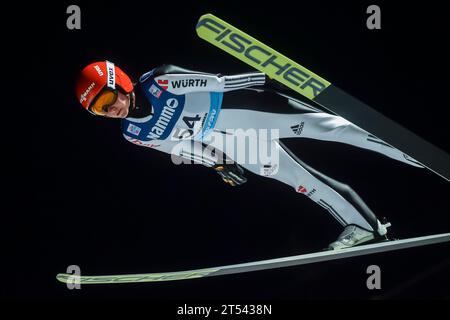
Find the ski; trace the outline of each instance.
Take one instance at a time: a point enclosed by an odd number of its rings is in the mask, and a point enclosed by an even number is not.
[[[415,247],[428,245],[450,241],[450,233],[441,234],[398,240],[389,241],[370,244],[339,250],[324,251],[280,258],[246,263],[199,269],[184,271],[156,273],[113,275],[99,276],[78,276],[71,274],[58,274],[56,279],[63,283],[80,284],[103,284],[126,283],[157,282],[163,281],[184,280],[207,277],[233,274],[272,269],[327,261],[371,254],[379,253]]]
[[[412,132],[386,117],[359,100],[346,93],[323,78],[245,33],[211,14],[201,16],[196,26],[196,31],[199,37],[216,46],[300,94],[317,103],[332,113],[339,115],[388,143],[419,162],[425,167],[450,182],[450,156],[446,153]]]

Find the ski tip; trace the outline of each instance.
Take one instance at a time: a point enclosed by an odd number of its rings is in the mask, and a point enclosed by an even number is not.
[[[200,15],[199,21],[204,19],[207,18],[217,18],[217,17],[210,13],[207,13],[203,14],[201,17]]]
[[[209,21],[214,20],[215,16],[209,13],[205,13],[207,14],[204,14],[199,18],[195,28],[198,36],[201,37],[201,35],[200,30],[199,30],[201,26],[205,24],[205,21]]]

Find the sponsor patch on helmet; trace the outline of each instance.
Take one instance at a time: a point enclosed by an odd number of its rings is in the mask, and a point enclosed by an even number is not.
[[[93,88],[95,86],[95,82],[92,82],[88,87],[85,92],[81,94],[80,99],[80,103],[82,103],[82,102],[87,100],[86,97]]]
[[[103,76],[104,75],[101,69],[98,65],[95,65],[94,68],[97,72],[99,76]]]
[[[108,61],[106,61],[107,75],[107,86],[112,89],[115,89],[116,81],[115,67],[113,63]]]

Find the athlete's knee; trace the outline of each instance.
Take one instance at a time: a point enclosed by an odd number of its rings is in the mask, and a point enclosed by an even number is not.
[[[330,137],[333,137],[333,141],[338,135],[352,128],[354,125],[347,120],[339,116],[330,115],[328,114],[322,113],[320,114],[312,115],[319,118],[316,124],[317,127],[320,131],[322,135],[330,135]]]
[[[358,195],[357,194],[355,190],[354,192],[354,188],[353,190],[349,185],[345,185],[344,190],[345,193],[352,198],[353,198]]]
[[[344,183],[338,182],[335,181],[335,184],[334,189],[336,189],[340,193],[347,196],[354,197],[356,194],[356,192],[348,185]]]
[[[329,126],[331,130],[335,133],[346,131],[352,129],[354,125],[347,120],[341,117],[335,117],[329,122],[331,122]]]

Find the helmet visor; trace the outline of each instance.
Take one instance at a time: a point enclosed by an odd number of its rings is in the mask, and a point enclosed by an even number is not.
[[[118,95],[118,94],[117,90],[103,90],[97,97],[93,103],[91,105],[89,109],[94,113],[98,115],[103,115],[107,114],[108,110],[108,108],[116,102]]]

